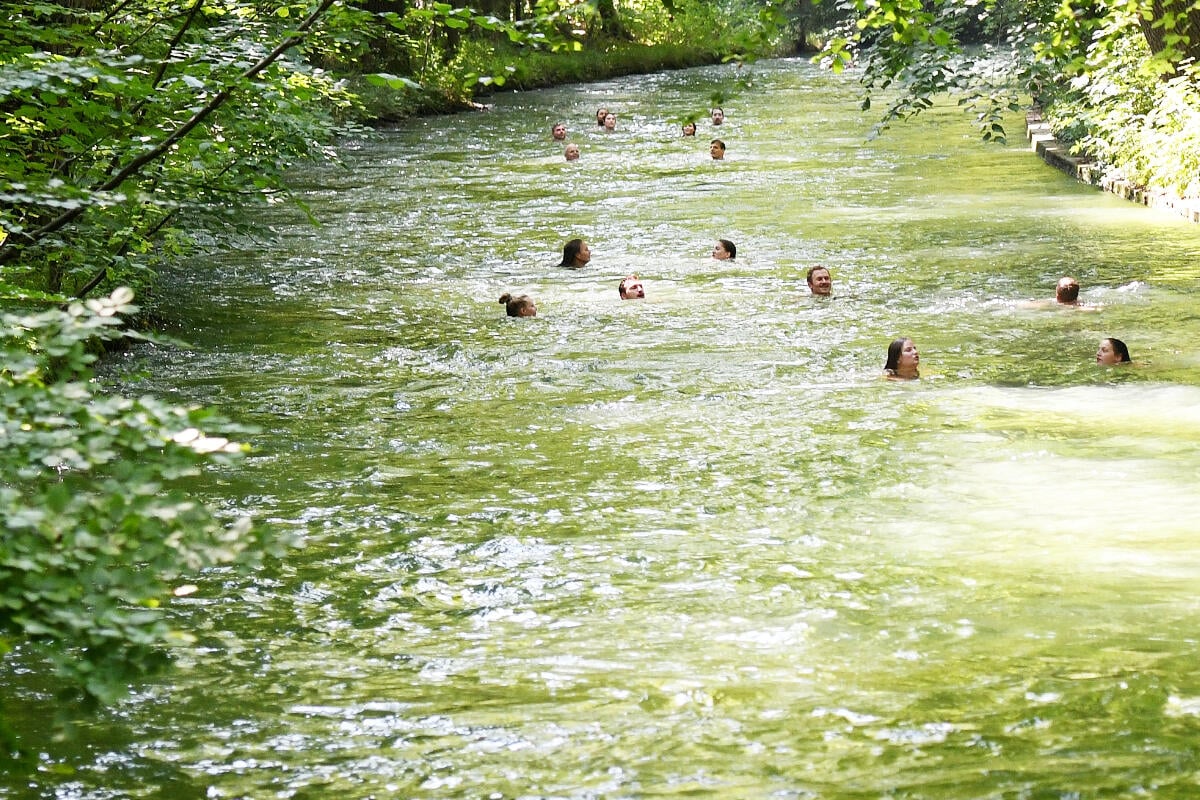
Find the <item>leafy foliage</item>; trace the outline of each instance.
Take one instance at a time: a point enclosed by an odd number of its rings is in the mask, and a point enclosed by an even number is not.
[[[828,40],[820,59],[835,71],[854,65],[861,69],[865,109],[880,91],[891,89],[894,94],[880,121],[879,128],[927,109],[939,93],[959,93],[960,103],[974,111],[984,139],[1004,140],[1003,115],[1019,108],[1025,96],[1043,104],[1061,103],[1062,113],[1049,115],[1065,129],[1075,128],[1075,137],[1106,163],[1161,186],[1180,187],[1195,181],[1196,102],[1194,62],[1200,54],[1200,7],[1186,3],[1143,0],[1115,3],[1071,0],[841,0],[849,20]],[[1160,158],[1165,140],[1172,140],[1166,159]],[[1067,92],[1056,88],[1069,81]]]
[[[170,406],[149,397],[134,399],[98,392],[91,370],[96,344],[132,336],[122,329],[119,315],[134,312],[130,290],[120,288],[109,297],[29,315],[4,314],[0,319],[0,342],[5,368],[0,374],[0,510],[6,533],[0,541],[0,652],[20,643],[45,659],[88,700],[106,702],[126,692],[129,683],[165,664],[165,648],[190,641],[189,635],[172,627],[164,610],[173,596],[190,591],[183,581],[214,565],[252,565],[282,545],[241,517],[228,523],[186,495],[187,481],[207,465],[226,465],[243,453],[246,446],[202,431],[226,424],[205,410]]]
[[[1134,36],[1102,44],[1099,39],[1089,48],[1088,69],[1081,71],[1051,103],[1046,117],[1063,140],[1073,142],[1075,151],[1084,153],[1108,169],[1111,174],[1141,186],[1154,186],[1181,197],[1200,197],[1200,72],[1192,63],[1181,67],[1177,74],[1165,79],[1158,73],[1144,41]]]
[[[0,222],[9,236],[0,246],[0,292],[9,297],[25,292],[86,296],[106,280],[149,286],[156,266],[180,252],[204,228],[238,228],[246,223],[245,205],[279,198],[285,191],[280,175],[297,159],[328,157],[328,144],[342,128],[341,118],[351,112],[355,101],[329,75],[303,61],[306,33],[333,4],[328,0],[297,22],[308,10],[298,6],[262,7],[236,2],[130,0],[119,5],[24,3],[20,12],[0,15]],[[356,24],[356,16],[329,12],[325,43],[336,50],[336,26]]]

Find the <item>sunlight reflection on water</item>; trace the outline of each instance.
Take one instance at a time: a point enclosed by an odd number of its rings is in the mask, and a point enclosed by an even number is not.
[[[307,545],[268,574],[213,582],[177,608],[219,658],[182,654],[182,668],[120,712],[134,730],[130,765],[78,793],[100,798],[106,781],[137,783],[162,762],[208,786],[210,796],[602,797],[994,797],[1129,794],[1172,783],[1186,760],[1199,685],[1194,590],[1200,567],[1190,522],[1200,486],[1200,316],[1193,312],[1200,231],[1075,185],[1018,147],[983,147],[953,109],[939,109],[870,143],[850,86],[797,60],[734,67],[717,67],[497,97],[492,113],[416,121],[346,150],[347,168],[296,175],[320,228],[281,208],[271,212],[278,245],[216,255],[182,281],[186,335],[196,346],[183,354],[142,354],[143,388],[210,404],[263,429],[249,464],[211,490],[304,537]],[[694,141],[679,138],[672,118],[705,107],[714,89],[727,89],[729,162],[707,158],[708,123]],[[921,348],[923,380],[901,385],[879,379],[888,341],[911,335]],[[1036,305],[1064,272],[1079,277],[1090,312]],[[1138,363],[1115,371],[1093,365],[1099,337],[1125,337]],[[594,262],[576,273],[554,267],[569,237],[589,240]],[[507,320],[496,298],[506,290],[534,295],[539,317]],[[817,260],[832,267],[836,298],[809,298],[804,273]],[[562,117],[585,154],[567,165],[547,132]],[[597,105],[619,106],[620,130],[605,138],[588,120]],[[620,302],[617,281],[636,271],[647,285],[645,302]],[[739,259],[721,264],[707,257],[717,237],[736,240]]]

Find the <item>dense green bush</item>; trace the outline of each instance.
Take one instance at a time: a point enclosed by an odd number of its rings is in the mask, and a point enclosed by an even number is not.
[[[143,290],[153,286],[155,269],[182,253],[199,232],[242,229],[254,219],[244,208],[285,196],[284,171],[299,159],[328,157],[331,142],[354,111],[354,100],[334,77],[301,58],[319,21],[324,35],[311,38],[328,50],[343,47],[335,31],[361,23],[359,17],[327,0],[303,19],[304,7],[263,8],[240,3],[177,3],[172,0],[132,0],[118,4],[27,3],[0,12],[0,225],[8,235],[0,244],[0,297],[54,299],[58,294],[81,297],[120,283]]]
[[[1165,79],[1135,24],[1130,20],[1124,35],[1098,39],[1089,46],[1086,58],[1087,70],[1081,70],[1067,85],[1065,89],[1049,97],[1046,118],[1062,140],[1071,142],[1074,150],[1093,159],[1103,171],[1138,185],[1162,189],[1182,197],[1200,197],[1200,92],[1197,88],[1200,71],[1193,63],[1182,68],[1177,74]]]
[[[162,666],[168,648],[190,641],[187,633],[174,628],[165,610],[173,597],[196,589],[187,583],[213,565],[252,565],[281,546],[266,530],[252,528],[247,517],[225,520],[187,495],[187,482],[209,464],[225,465],[244,452],[246,446],[203,431],[228,425],[204,410],[167,405],[150,397],[133,398],[101,393],[91,370],[98,344],[131,336],[121,328],[120,315],[133,312],[132,293],[120,288],[109,297],[41,313],[0,315],[0,497],[0,515],[6,522],[0,545],[0,653],[19,645],[32,657],[45,659],[83,700],[107,702],[127,691],[130,682]]]
[[[951,92],[976,115],[984,139],[1004,140],[1003,117],[1031,99],[1044,105],[1052,128],[1113,173],[1141,185],[1189,196],[1197,195],[1200,130],[1200,103],[1197,98],[1200,54],[1200,5],[1136,0],[1120,4],[1097,4],[1087,0],[925,0],[845,0],[841,5],[852,16],[828,39],[821,58],[835,70],[854,64],[865,88],[863,107],[869,109],[873,96],[887,90],[888,100],[879,127],[928,109],[936,96]],[[980,38],[992,42],[977,50],[965,45]]]

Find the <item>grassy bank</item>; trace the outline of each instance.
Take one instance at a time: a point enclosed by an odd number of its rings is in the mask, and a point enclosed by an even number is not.
[[[715,47],[674,44],[645,44],[622,42],[567,52],[476,46],[464,48],[450,70],[422,81],[421,89],[400,92],[357,80],[353,90],[362,99],[367,123],[385,123],[423,114],[450,113],[476,107],[497,90],[525,90],[565,84],[595,81],[614,77],[714,64],[739,58],[738,54]],[[761,55],[783,55],[786,48]]]

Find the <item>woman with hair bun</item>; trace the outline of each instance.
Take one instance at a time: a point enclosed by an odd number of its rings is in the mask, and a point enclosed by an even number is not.
[[[532,298],[527,295],[520,295],[515,297],[511,294],[506,292],[499,299],[499,303],[506,306],[506,312],[509,317],[535,317],[537,312],[536,306]]]

